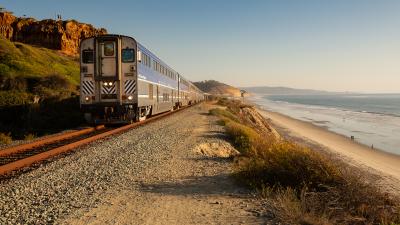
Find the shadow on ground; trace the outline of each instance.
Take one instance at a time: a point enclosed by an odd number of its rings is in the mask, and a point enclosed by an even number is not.
[[[183,180],[171,182],[146,183],[142,183],[140,187],[142,191],[147,192],[163,194],[174,195],[214,195],[233,196],[237,197],[240,196],[244,197],[243,194],[250,194],[249,190],[243,187],[240,187],[234,184],[233,178],[228,174],[218,174],[220,175],[208,176],[193,176],[184,178]]]
[[[207,138],[213,138],[220,139],[225,141],[229,141],[230,140],[229,137],[226,133],[218,131],[210,131],[209,133],[202,135],[202,137]]]

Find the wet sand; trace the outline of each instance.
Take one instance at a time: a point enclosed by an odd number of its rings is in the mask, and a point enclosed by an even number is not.
[[[399,193],[400,185],[400,156],[369,147],[356,142],[347,137],[330,131],[326,129],[313,124],[295,119],[279,113],[259,109],[259,112],[265,117],[270,119],[273,125],[283,128],[290,134],[287,135],[296,137],[319,144],[331,152],[337,155],[346,162],[356,166],[374,170],[386,181],[385,184],[390,185],[392,189],[396,189]]]

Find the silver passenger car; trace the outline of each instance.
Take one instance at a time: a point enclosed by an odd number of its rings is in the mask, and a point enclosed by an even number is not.
[[[81,70],[80,97],[80,104],[86,120],[91,123],[99,124],[106,123],[127,123],[144,119],[148,116],[172,110],[184,106],[196,103],[204,99],[204,94],[190,82],[139,43],[132,37],[117,35],[103,35],[82,40],[80,47],[80,66]]]

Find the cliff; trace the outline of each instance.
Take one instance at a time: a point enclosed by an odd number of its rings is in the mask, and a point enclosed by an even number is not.
[[[80,39],[105,34],[108,32],[103,28],[98,29],[89,24],[81,23],[74,20],[69,20],[67,21],[47,19],[38,21],[32,18],[20,18],[15,16],[8,12],[0,12],[0,37],[3,37],[11,41],[21,42],[29,44],[36,45],[51,49],[59,50],[67,54],[72,55],[78,54]]]
[[[214,95],[220,95],[227,96],[240,97],[241,95],[240,90],[237,88],[220,82],[213,80],[205,80],[207,81],[194,82],[194,83],[198,88],[204,92]]]

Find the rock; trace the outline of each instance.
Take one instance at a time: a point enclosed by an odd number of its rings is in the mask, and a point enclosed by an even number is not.
[[[11,25],[15,20],[17,18],[10,13],[4,12],[0,12],[0,36],[5,38],[7,39],[11,39],[13,34],[13,29]]]
[[[227,142],[206,142],[198,145],[193,149],[196,153],[211,157],[230,158],[241,154],[229,143]]]
[[[103,28],[98,29],[89,24],[81,23],[74,20],[69,20],[67,21],[47,19],[39,21],[32,18],[21,18],[13,16],[10,12],[0,12],[0,36],[13,41],[36,45],[51,49],[60,50],[65,54],[74,55],[78,54],[80,41],[83,38],[106,34],[108,32]]]

